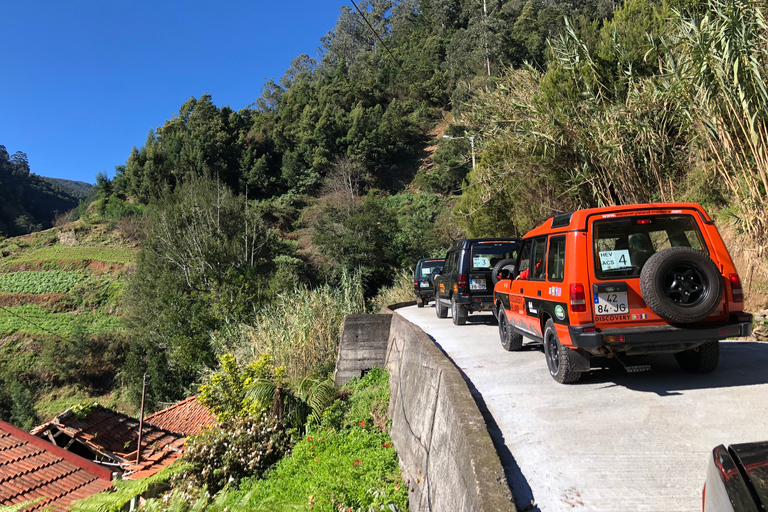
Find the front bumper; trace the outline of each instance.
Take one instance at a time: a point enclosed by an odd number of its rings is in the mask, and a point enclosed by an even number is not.
[[[585,349],[593,349],[601,347],[610,347],[618,349],[645,347],[651,353],[656,346],[660,349],[678,344],[692,344],[712,340],[721,340],[729,338],[750,336],[752,329],[752,315],[745,313],[731,315],[729,322],[711,323],[702,323],[686,325],[661,325],[625,328],[596,330],[592,325],[569,327],[569,332],[573,346]]]

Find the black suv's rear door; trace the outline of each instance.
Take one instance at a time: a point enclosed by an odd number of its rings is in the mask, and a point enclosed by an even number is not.
[[[519,245],[516,241],[505,241],[492,240],[488,241],[472,241],[469,248],[469,256],[467,260],[468,288],[472,301],[493,303],[493,282],[491,278],[492,269],[498,262],[504,259],[516,259]]]

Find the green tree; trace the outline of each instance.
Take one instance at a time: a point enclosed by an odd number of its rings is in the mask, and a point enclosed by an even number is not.
[[[380,286],[389,282],[392,277],[392,268],[396,254],[391,242],[397,231],[397,220],[393,211],[385,206],[372,192],[360,203],[355,205],[349,210],[332,206],[326,208],[321,219],[317,223],[312,238],[313,243],[317,245],[324,256],[331,258],[344,268],[351,272],[359,269],[362,273],[365,285],[366,296],[372,296]]]
[[[236,196],[226,187],[208,178],[189,179],[149,210],[147,222],[147,238],[139,255],[137,268],[129,283],[127,292],[128,322],[135,341],[131,349],[127,370],[136,399],[145,367],[152,376],[153,397],[159,399],[178,398],[203,368],[215,367],[216,363],[209,333],[229,324],[244,320],[257,305],[268,298],[265,294],[275,255],[292,252],[292,248],[264,226],[255,209],[240,196]]]

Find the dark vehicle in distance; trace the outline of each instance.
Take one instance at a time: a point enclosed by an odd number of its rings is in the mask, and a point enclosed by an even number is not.
[[[445,263],[441,272],[434,276],[435,302],[437,318],[447,318],[448,307],[451,309],[453,324],[464,325],[470,312],[492,311],[494,305],[493,296],[493,288],[496,281],[492,278],[493,270],[499,263],[517,259],[520,239],[514,238],[484,238],[482,239],[465,239],[455,242],[445,257]]]
[[[416,296],[417,307],[421,308],[428,304],[430,300],[434,299],[434,291],[432,279],[434,274],[438,273],[443,267],[444,259],[422,259],[417,262],[414,273],[414,292]]]
[[[726,446],[720,445],[714,448],[709,463],[702,499],[702,508],[704,512],[763,512],[768,510],[768,441],[764,441]]]

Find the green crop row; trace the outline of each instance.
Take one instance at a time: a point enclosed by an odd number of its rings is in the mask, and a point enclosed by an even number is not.
[[[96,312],[84,312],[79,314],[65,313],[53,313],[48,310],[36,305],[25,305],[14,307],[0,307],[0,336],[21,333],[36,335],[55,334],[67,338],[77,335],[91,335],[101,333],[114,332],[123,330],[122,322],[118,317]]]
[[[32,271],[9,273],[0,273],[0,292],[7,293],[43,294],[48,293],[63,293],[72,289],[77,283],[85,278],[85,272],[67,271],[56,271]]]
[[[56,245],[41,248],[28,252],[12,258],[13,262],[30,261],[65,260],[95,260],[109,263],[124,264],[135,262],[137,250],[119,248],[76,246],[68,246]]]

